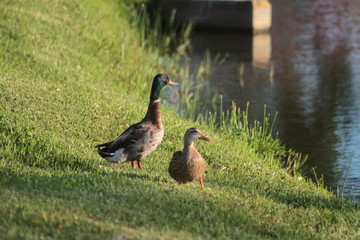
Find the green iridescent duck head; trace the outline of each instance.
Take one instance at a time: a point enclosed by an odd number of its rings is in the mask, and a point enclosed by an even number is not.
[[[155,100],[159,99],[161,90],[167,85],[178,85],[180,84],[172,81],[171,81],[167,75],[159,73],[159,74],[156,75],[153,80],[151,92],[150,98],[151,100]]]

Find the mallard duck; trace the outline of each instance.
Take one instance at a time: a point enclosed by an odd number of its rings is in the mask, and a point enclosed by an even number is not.
[[[112,141],[102,144],[97,145],[99,155],[103,158],[110,162],[118,163],[131,161],[131,166],[135,169],[135,161],[137,161],[138,169],[143,170],[141,160],[147,156],[156,149],[163,139],[164,131],[160,114],[160,100],[159,100],[161,89],[167,85],[178,85],[178,83],[171,81],[167,75],[163,74],[157,74],[153,80],[150,97],[150,101],[147,112],[142,121],[131,126],[120,135],[119,137]]]
[[[206,162],[201,155],[194,146],[193,144],[195,140],[200,139],[211,143],[211,140],[202,134],[200,130],[196,128],[191,128],[186,131],[184,138],[184,146],[183,151],[178,151],[174,153],[171,161],[169,165],[168,171],[171,177],[179,183],[182,184],[196,180],[200,180],[201,188],[204,189],[204,184],[202,176],[205,171],[206,166]]]

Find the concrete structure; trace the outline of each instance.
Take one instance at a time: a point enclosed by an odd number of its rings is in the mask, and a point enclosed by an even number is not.
[[[165,18],[170,18],[174,8],[176,11],[176,21],[183,22],[194,22],[198,27],[209,28],[217,28],[239,30],[245,30],[264,31],[268,30],[271,26],[271,5],[269,0],[192,0],[155,0],[162,10]]]
[[[271,26],[272,12],[272,6],[269,0],[252,0],[252,11],[253,15],[252,20],[253,29],[256,31],[264,31],[269,30]]]

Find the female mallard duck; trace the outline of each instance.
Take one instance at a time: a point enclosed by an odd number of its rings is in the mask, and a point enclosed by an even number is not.
[[[137,161],[138,167],[142,170],[141,160],[147,156],[156,149],[163,139],[164,131],[160,115],[160,103],[159,98],[162,88],[168,85],[178,85],[178,83],[172,82],[166,74],[157,74],[153,80],[150,98],[150,101],[147,112],[144,118],[141,122],[132,125],[117,138],[113,141],[98,145],[97,146],[99,155],[108,161],[118,163],[131,161],[132,168],[135,168],[135,161]]]
[[[201,188],[204,189],[204,185],[202,175],[205,171],[206,165],[205,161],[201,155],[196,149],[193,145],[194,141],[198,139],[205,140],[203,141],[212,142],[207,137],[203,135],[199,129],[193,128],[189,128],[186,132],[184,136],[184,146],[183,151],[178,151],[174,153],[168,169],[170,176],[179,183],[185,183],[190,182],[196,180],[200,180]]]

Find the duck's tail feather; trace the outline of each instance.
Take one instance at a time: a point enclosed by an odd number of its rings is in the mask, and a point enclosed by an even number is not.
[[[115,155],[114,153],[108,152],[102,150],[98,150],[99,155],[104,158],[111,157]]]
[[[107,147],[111,145],[113,141],[112,141],[110,142],[109,142],[101,144],[95,146],[98,150],[99,155],[104,158],[110,157],[114,156],[114,153],[113,152],[109,152]]]
[[[113,143],[113,141],[109,142],[101,144],[95,146],[95,148],[98,148],[99,152],[101,147],[105,147],[105,148],[109,146],[109,145]]]

